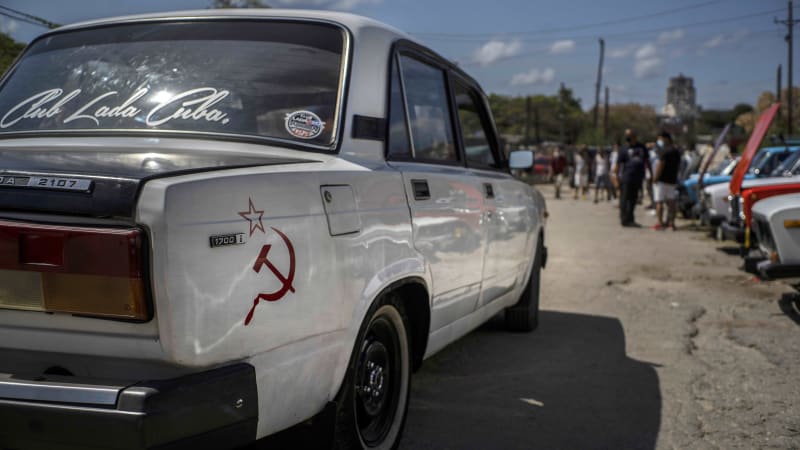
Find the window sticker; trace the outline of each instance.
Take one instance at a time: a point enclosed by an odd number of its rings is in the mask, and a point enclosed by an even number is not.
[[[304,139],[314,139],[321,135],[326,123],[321,120],[316,114],[310,111],[303,110],[290,113],[286,115],[285,122],[285,126],[288,133],[297,138]]]
[[[202,87],[173,94],[163,91],[148,96],[150,89],[144,88],[138,90],[126,98],[120,96],[118,91],[110,91],[89,99],[79,88],[64,95],[64,90],[59,88],[42,91],[27,98],[9,109],[0,119],[0,128],[5,129],[24,121],[38,121],[55,118],[65,124],[76,121],[89,125],[101,126],[102,120],[123,118],[134,120],[144,114],[144,122],[147,126],[156,127],[166,124],[174,120],[188,120],[213,122],[225,125],[230,121],[227,113],[214,107],[231,93],[227,90],[220,90],[210,87]],[[143,101],[146,96],[148,101]]]

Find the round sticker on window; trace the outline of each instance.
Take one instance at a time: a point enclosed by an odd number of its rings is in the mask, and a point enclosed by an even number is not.
[[[302,139],[313,139],[319,136],[323,131],[325,124],[317,115],[309,111],[296,111],[286,115],[285,124],[286,130],[294,137]]]

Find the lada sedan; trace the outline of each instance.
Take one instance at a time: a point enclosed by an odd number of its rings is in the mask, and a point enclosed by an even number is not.
[[[239,446],[316,417],[331,417],[332,440],[341,448],[392,448],[398,445],[408,406],[410,377],[426,358],[499,313],[514,332],[534,330],[538,319],[540,271],[546,262],[544,199],[535,189],[512,178],[508,168],[531,168],[531,153],[503,155],[486,97],[477,82],[461,69],[401,32],[367,18],[330,12],[263,10],[202,11],[108,19],[63,27],[36,38],[0,82],[0,425],[1,448],[226,448]]]

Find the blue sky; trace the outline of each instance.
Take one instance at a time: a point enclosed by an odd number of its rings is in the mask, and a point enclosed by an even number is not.
[[[698,103],[707,109],[730,107],[739,102],[755,103],[760,91],[774,90],[776,65],[784,64],[784,87],[786,74],[786,27],[774,24],[774,17],[785,18],[787,3],[783,0],[679,0],[665,1],[643,0],[562,0],[558,1],[510,0],[479,2],[459,0],[266,0],[271,6],[344,10],[375,18],[412,34],[441,54],[456,61],[477,79],[486,91],[514,95],[553,94],[561,81],[574,90],[585,108],[592,107],[599,52],[598,37],[606,40],[606,60],[603,84],[610,87],[612,103],[633,101],[663,107],[668,78],[682,73],[695,79]],[[205,8],[212,0],[146,0],[124,1],[70,0],[1,0],[4,6],[64,24],[89,19],[136,13]],[[45,29],[0,16],[0,29],[27,43]],[[800,1],[794,13],[800,17]]]

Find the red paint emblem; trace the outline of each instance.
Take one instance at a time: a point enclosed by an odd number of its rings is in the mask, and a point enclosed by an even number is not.
[[[249,236],[252,237],[253,233],[258,229],[265,233],[265,231],[262,220],[264,212],[264,210],[256,210],[251,198],[249,198],[249,210],[237,213],[243,218],[249,222]]]
[[[285,275],[269,260],[268,255],[272,245],[263,245],[258,256],[254,262],[253,269],[256,273],[260,273],[262,268],[266,266],[281,283],[281,287],[274,292],[266,293],[259,293],[257,297],[253,300],[253,304],[245,319],[244,326],[248,325],[252,320],[256,307],[261,300],[269,302],[277,301],[284,297],[288,292],[295,292],[293,285],[296,265],[294,248],[290,239],[278,229],[271,227],[282,239],[288,251],[289,257],[289,269],[287,274]]]

